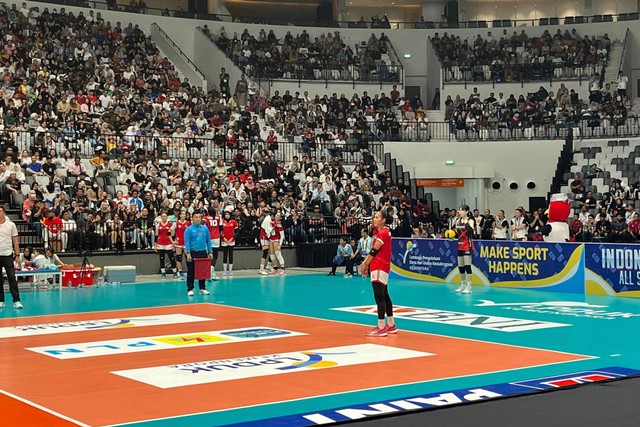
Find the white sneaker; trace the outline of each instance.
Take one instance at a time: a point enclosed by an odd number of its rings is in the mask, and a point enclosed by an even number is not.
[[[214,273],[211,277],[212,282],[213,281],[217,281],[220,280],[218,276],[215,274]]]
[[[223,273],[223,279],[226,279],[228,277],[228,273],[229,272],[225,271]]]
[[[470,294],[472,293],[472,289],[471,284],[467,284],[464,290],[462,290],[462,293],[465,294]]]
[[[463,282],[462,282],[459,287],[454,291],[457,293],[461,293],[465,290],[466,286],[467,285]]]
[[[0,302],[0,308],[5,308],[5,302]]]
[[[15,309],[23,309],[23,306],[20,301],[16,301],[18,302],[14,302],[13,307]]]
[[[269,272],[266,270],[260,270],[258,274],[261,275],[269,275]]]
[[[233,277],[234,276],[234,272],[233,271],[229,271],[228,273],[229,277]]]
[[[189,290],[187,293],[188,296],[194,296],[195,294],[193,290]]]
[[[205,295],[210,295],[210,292],[209,291],[205,289],[201,289],[200,292],[200,294]]]

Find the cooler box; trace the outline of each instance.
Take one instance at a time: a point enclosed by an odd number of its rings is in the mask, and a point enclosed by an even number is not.
[[[97,279],[97,275],[96,273],[100,271],[100,268],[96,268],[92,265],[85,266],[77,265],[66,265],[60,268],[62,272],[62,286],[67,287],[76,287],[80,285],[89,286],[93,285]]]
[[[211,261],[207,258],[194,258],[194,280],[207,280],[211,278]]]
[[[104,266],[105,278],[105,282],[111,283],[115,282],[124,283],[134,283],[136,280],[136,267],[132,265],[121,265],[117,266]]]

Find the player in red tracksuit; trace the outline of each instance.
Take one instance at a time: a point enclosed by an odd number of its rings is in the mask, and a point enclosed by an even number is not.
[[[361,273],[364,277],[370,272],[371,280],[378,313],[378,326],[366,334],[367,336],[374,337],[383,337],[389,334],[396,334],[398,330],[395,324],[393,316],[393,305],[389,295],[388,287],[388,283],[391,261],[391,234],[387,225],[393,221],[393,208],[384,208],[380,211],[376,212],[373,218],[374,231],[376,232],[371,250],[364,260],[361,266]],[[385,325],[385,314],[388,322]]]
[[[182,258],[184,250],[184,234],[186,229],[191,223],[187,219],[187,212],[184,210],[182,210],[177,221],[173,223],[173,228],[175,247],[176,258],[176,262],[177,268],[179,272],[179,276],[180,280],[184,280],[184,274],[182,268]]]
[[[168,254],[174,278],[178,278],[176,267],[176,261],[174,255],[173,224],[168,220],[168,216],[166,212],[162,212],[160,222],[157,223],[155,227],[155,233],[157,237],[154,249],[159,254],[160,260],[161,277],[166,279],[165,256]]]
[[[458,241],[458,252],[457,256],[458,262],[458,266],[461,278],[461,286],[454,292],[468,294],[472,292],[471,286],[472,280],[472,257],[474,248],[473,245],[473,238],[475,227],[475,222],[470,212],[468,205],[462,205],[458,210],[458,218],[455,224],[455,230]]]
[[[203,222],[209,230],[212,249],[211,272],[211,280],[219,280],[215,272],[215,266],[217,261],[220,244],[220,238],[221,218],[219,214],[214,207],[209,207],[208,215],[203,218]]]
[[[222,240],[221,244],[223,255],[223,278],[229,277],[233,277],[233,261],[235,241],[235,234],[238,227],[237,220],[233,219],[230,211],[225,211],[222,223]]]
[[[278,212],[273,216],[272,229],[272,233],[269,239],[269,248],[271,261],[274,269],[269,275],[274,275],[278,274],[282,276],[286,274],[284,258],[281,251],[281,245],[284,240],[284,228],[282,224],[282,214]],[[277,259],[278,266],[276,266],[276,261]]]

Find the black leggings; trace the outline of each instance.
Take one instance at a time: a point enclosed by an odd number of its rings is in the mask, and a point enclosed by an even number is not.
[[[392,302],[390,298],[388,290],[388,286],[377,282],[372,283],[373,288],[374,296],[376,302],[378,315],[378,320],[383,320],[386,314],[387,317],[393,317],[393,307]]]
[[[165,255],[169,255],[170,264],[172,269],[175,270],[176,266],[175,256],[174,251],[170,250],[160,250],[159,248],[158,252],[160,260],[160,266],[161,270],[165,270]]]
[[[233,264],[234,260],[234,246],[224,246],[222,247],[223,257],[223,263],[227,264]]]
[[[212,248],[212,253],[211,266],[214,268],[217,262],[219,252],[219,248],[214,248],[216,247]]]

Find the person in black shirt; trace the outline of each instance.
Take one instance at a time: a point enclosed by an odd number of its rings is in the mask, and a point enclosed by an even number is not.
[[[49,178],[53,178],[56,174],[57,167],[52,161],[52,157],[48,156],[47,155],[46,161],[42,166],[42,170]]]

